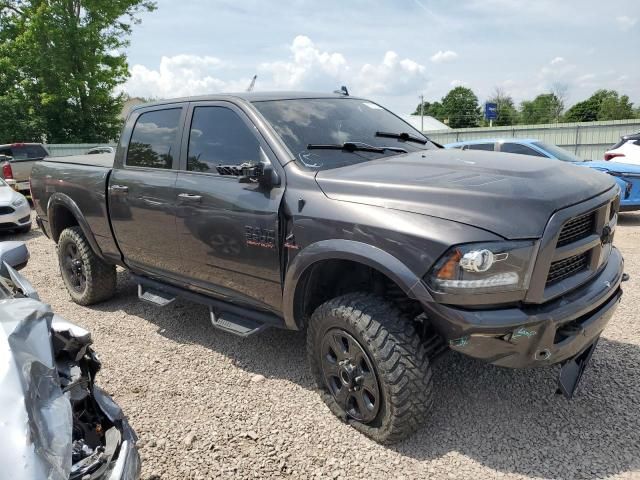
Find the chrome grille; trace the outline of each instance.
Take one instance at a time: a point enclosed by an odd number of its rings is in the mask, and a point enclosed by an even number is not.
[[[589,252],[584,252],[584,253],[553,262],[551,264],[547,278],[546,283],[547,286],[556,283],[576,274],[586,269],[589,262]]]
[[[578,241],[587,237],[593,233],[595,228],[595,222],[596,212],[594,211],[574,218],[568,221],[562,228],[557,243],[557,247],[561,247],[568,244]]]

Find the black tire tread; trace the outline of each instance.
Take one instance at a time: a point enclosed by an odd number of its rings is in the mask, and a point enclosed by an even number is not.
[[[104,261],[94,253],[79,226],[75,226],[64,229],[58,238],[58,254],[62,278],[69,293],[75,303],[86,306],[107,300],[114,295],[116,288],[116,270],[115,265],[109,264]],[[68,284],[62,271],[62,249],[60,248],[67,240],[75,243],[82,257],[85,267],[85,271],[87,279],[85,291],[81,294],[77,292]]]
[[[318,307],[310,319],[307,337],[307,349],[312,370],[324,400],[335,414],[352,424],[356,429],[380,443],[391,444],[406,438],[420,427],[427,417],[433,403],[433,380],[427,351],[418,335],[412,322],[392,303],[379,296],[364,292],[357,292],[332,299]],[[325,386],[321,368],[317,361],[318,339],[326,319],[332,317],[341,317],[357,335],[357,339],[363,343],[377,369],[381,388],[386,404],[384,414],[378,425],[367,425],[348,419]]]

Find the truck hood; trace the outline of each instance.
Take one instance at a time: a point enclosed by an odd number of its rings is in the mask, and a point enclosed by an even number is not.
[[[323,192],[331,199],[365,204],[406,211],[451,220],[481,228],[510,239],[540,237],[551,215],[556,211],[589,199],[615,187],[615,181],[608,175],[555,160],[504,153],[439,149],[399,155],[318,172],[315,179]]]

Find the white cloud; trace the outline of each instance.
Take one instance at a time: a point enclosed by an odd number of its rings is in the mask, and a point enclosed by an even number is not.
[[[455,60],[458,56],[458,54],[452,50],[448,50],[444,51],[440,50],[430,57],[430,60],[435,63],[441,63]]]
[[[550,61],[550,65],[554,65],[564,63],[565,61],[565,59],[563,57],[557,56]]]
[[[427,82],[426,68],[422,65],[408,58],[401,59],[397,53],[392,51],[387,51],[381,63],[374,65],[370,64],[366,64],[361,67],[358,74],[354,79],[354,84],[357,89],[359,94],[365,95],[378,94],[403,94],[409,91],[415,91],[421,89]]]
[[[427,83],[426,68],[412,59],[400,57],[396,52],[390,51],[386,52],[381,62],[376,64],[367,63],[359,67],[350,64],[341,53],[324,51],[318,48],[311,39],[305,36],[297,36],[290,45],[291,56],[288,60],[262,63],[258,71],[271,77],[266,82],[267,88],[301,89],[329,91],[346,84],[353,93],[361,95],[402,93],[400,89],[410,89],[415,90]]]
[[[220,75],[231,66],[217,57],[182,54],[170,57],[162,56],[158,69],[149,68],[143,65],[136,64],[130,68],[131,76],[124,86],[124,90],[133,96],[168,98],[235,90],[246,88],[250,80],[228,81],[220,79]]]
[[[622,31],[626,31],[632,29],[636,24],[638,20],[637,18],[624,15],[621,16],[615,17],[619,27]]]
[[[338,87],[337,83],[346,78],[349,72],[349,67],[345,58],[342,54],[335,52],[328,52],[319,50],[310,38],[299,34],[294,39],[290,47],[292,57],[288,60],[262,63],[259,67],[259,72],[264,73],[271,77],[271,84],[276,88],[294,89],[326,87],[328,79],[333,79],[332,87]]]
[[[344,55],[338,52],[325,51],[317,47],[309,37],[298,35],[294,39],[289,47],[289,58],[259,64],[256,68],[258,73],[257,90],[280,90],[284,89],[330,91],[346,84],[355,95],[403,95],[408,91],[417,92],[429,84],[425,66],[409,58],[403,58],[394,51],[386,51],[380,63],[367,63],[359,65],[350,65]],[[238,78],[237,71],[234,66],[217,57],[186,55],[163,56],[157,69],[138,64],[131,67],[131,76],[122,89],[133,96],[168,98],[201,94],[245,90],[251,78]]]
[[[450,86],[456,88],[454,87],[462,86],[466,86],[467,84],[466,82],[462,80],[455,79],[450,82]]]
[[[596,80],[596,74],[592,73],[589,73],[581,75],[576,79],[576,84],[580,87],[586,88],[587,87],[595,87],[599,84]]]

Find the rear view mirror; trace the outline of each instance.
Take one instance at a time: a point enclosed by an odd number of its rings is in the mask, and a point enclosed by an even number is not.
[[[29,256],[29,252],[25,243],[20,241],[5,241],[0,243],[0,276],[9,278],[9,272],[5,264],[7,264],[15,270],[19,270],[28,264]]]

